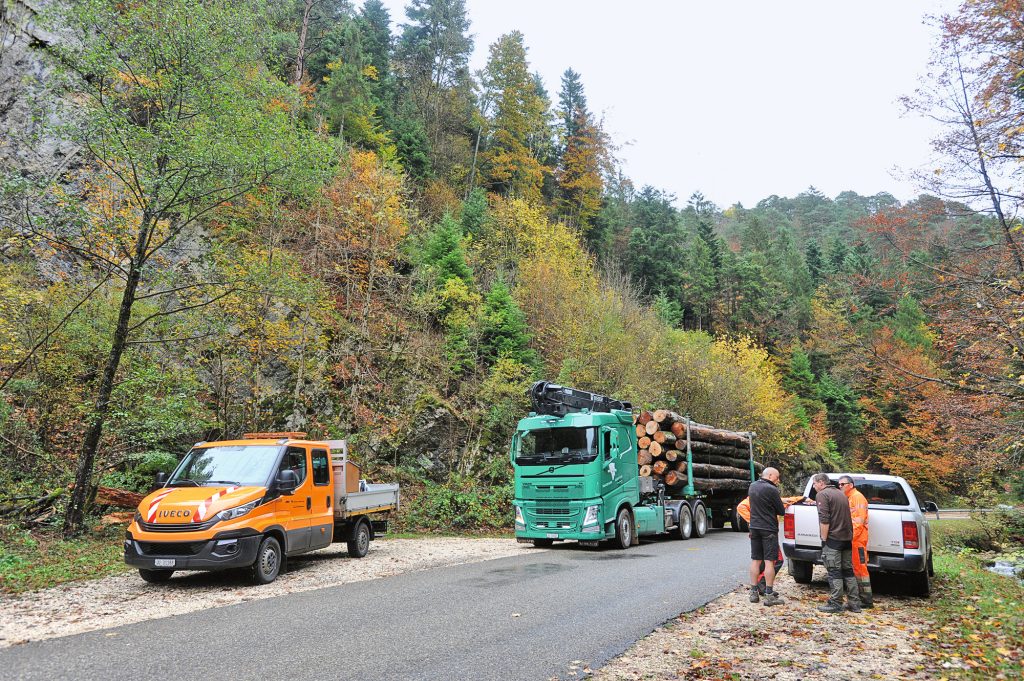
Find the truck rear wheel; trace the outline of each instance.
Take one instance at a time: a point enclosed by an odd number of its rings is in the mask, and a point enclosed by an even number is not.
[[[140,568],[139,571],[140,577],[146,582],[152,584],[160,584],[168,582],[173,574],[174,570],[152,569],[146,569]]]
[[[788,571],[796,583],[803,584],[809,584],[812,580],[813,570],[814,564],[810,562],[790,559],[788,566]]]
[[[745,532],[749,531],[749,527],[745,520],[739,515],[736,509],[733,509],[731,517],[731,527],[734,532]]]
[[[687,540],[691,537],[693,530],[693,520],[690,508],[686,503],[682,503],[679,508],[678,513],[676,535],[678,539]]]
[[[619,511],[616,519],[615,528],[615,547],[621,549],[627,549],[633,543],[633,533],[634,529],[632,516],[628,509],[624,508]]]
[[[908,590],[910,594],[926,598],[930,597],[931,585],[931,579],[927,567],[920,572],[908,573],[906,578],[907,582]]]
[[[347,548],[350,556],[356,558],[361,558],[366,556],[368,552],[370,540],[370,529],[368,523],[364,521],[360,521],[357,525],[352,540],[347,542]]]
[[[256,560],[251,568],[251,577],[254,582],[259,585],[269,584],[276,579],[280,571],[282,563],[282,551],[281,546],[277,539],[269,535],[264,537],[258,548]]]
[[[701,538],[705,536],[707,532],[707,516],[705,508],[702,504],[699,503],[694,506],[693,517],[693,529],[691,536],[695,538]]]

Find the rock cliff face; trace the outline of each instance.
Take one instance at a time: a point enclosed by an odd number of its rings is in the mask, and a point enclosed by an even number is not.
[[[57,40],[56,36],[39,25],[39,13],[51,3],[28,0],[0,0],[0,171],[42,178],[51,176],[67,163],[69,155],[74,154],[74,147],[57,139],[42,122],[53,122],[54,108],[46,105],[42,86],[49,72],[43,51]]]

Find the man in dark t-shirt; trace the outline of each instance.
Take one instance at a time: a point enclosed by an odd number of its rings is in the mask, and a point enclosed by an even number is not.
[[[764,566],[764,577],[766,585],[766,592],[764,596],[764,605],[769,606],[779,604],[782,600],[774,590],[775,567],[774,562],[779,553],[778,538],[778,516],[784,515],[785,509],[777,486],[780,478],[778,470],[770,467],[765,468],[760,479],[749,486],[751,560],[750,572],[751,580],[750,602],[756,603],[760,600],[758,588],[762,562]]]
[[[848,501],[844,493],[832,486],[829,477],[822,472],[813,477],[813,486],[816,491],[816,497],[822,545],[822,561],[827,571],[830,592],[828,602],[818,608],[821,612],[832,613],[841,613],[843,609],[843,596],[845,591],[847,602],[846,609],[852,612],[861,612],[861,606],[857,579],[853,571],[852,552],[853,525]]]

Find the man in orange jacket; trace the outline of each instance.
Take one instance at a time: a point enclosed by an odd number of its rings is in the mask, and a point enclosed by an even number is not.
[[[853,527],[852,551],[853,555],[853,570],[858,582],[862,608],[873,608],[873,598],[869,574],[867,566],[868,558],[867,548],[868,544],[868,502],[861,492],[855,489],[852,477],[845,475],[839,478],[838,484],[848,499]]]

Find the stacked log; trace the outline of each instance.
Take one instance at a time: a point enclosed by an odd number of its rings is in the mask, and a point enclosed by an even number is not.
[[[750,483],[751,449],[750,434],[720,429],[690,421],[671,410],[642,411],[636,418],[635,425],[640,449],[638,456],[641,477],[651,477],[675,492],[688,485],[691,471],[693,487],[703,493],[745,492]],[[687,465],[686,454],[688,445],[692,455],[692,467]],[[754,461],[755,474],[759,475],[765,467]]]

